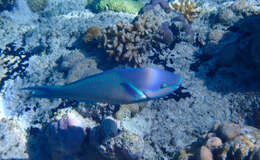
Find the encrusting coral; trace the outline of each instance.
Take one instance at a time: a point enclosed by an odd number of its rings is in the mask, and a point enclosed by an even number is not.
[[[196,14],[196,13],[200,12],[197,10],[197,6],[196,3],[190,0],[174,0],[176,1],[169,2],[169,5],[170,9],[174,10],[175,9],[181,12],[184,16],[189,22],[193,22],[192,21]]]

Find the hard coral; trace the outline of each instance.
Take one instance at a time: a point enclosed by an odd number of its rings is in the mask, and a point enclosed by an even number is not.
[[[189,22],[193,22],[192,21],[195,16],[195,14],[199,12],[197,9],[196,3],[190,0],[176,0],[173,2],[169,2],[169,5],[172,10],[176,9],[177,10],[181,12]]]
[[[155,32],[158,27],[158,22],[154,19],[150,19],[147,17],[139,16],[141,17],[137,18],[133,24],[129,24],[121,21],[117,24],[113,26],[110,26],[101,31],[101,29],[97,27],[92,27],[88,30],[88,34],[84,37],[84,41],[88,43],[93,40],[101,39],[102,41],[97,46],[102,46],[112,59],[113,57],[117,62],[121,62],[126,61],[136,66],[140,65],[144,62],[144,58],[142,56],[146,48],[146,41],[151,41],[152,39],[151,35]],[[103,33],[102,38],[99,37],[100,33]]]
[[[109,57],[120,63],[127,63],[134,66],[140,66],[146,62],[149,61],[148,57],[153,56],[158,51],[168,48],[172,49],[182,30],[186,32],[185,25],[179,25],[179,27],[176,26],[175,22],[182,23],[187,23],[185,18],[179,13],[175,12],[171,12],[171,14],[166,13],[160,5],[156,5],[155,8],[137,16],[131,23],[124,22],[122,21],[114,25],[101,29],[97,27],[92,27],[88,29],[88,34],[84,37],[84,41],[88,44],[94,41],[98,42],[97,46],[102,48],[108,53]],[[181,16],[182,18],[178,18]]]
[[[142,7],[144,6],[140,1],[130,0],[100,0],[98,4],[96,5],[96,9],[101,11],[104,10],[110,10],[118,12],[124,12],[133,14],[137,14]]]

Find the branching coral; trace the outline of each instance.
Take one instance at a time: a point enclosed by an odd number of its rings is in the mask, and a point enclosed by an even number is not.
[[[160,6],[159,4],[154,10],[150,10],[141,15],[137,16],[131,23],[124,22],[120,22],[115,25],[106,27],[107,28],[102,29],[98,27],[94,26],[88,29],[87,34],[83,39],[88,44],[94,41],[98,43],[97,46],[104,49],[108,53],[109,57],[120,63],[127,63],[134,66],[140,66],[145,63],[148,58],[155,48],[160,50],[161,49],[169,47],[177,38],[178,31],[171,31],[171,23],[165,22],[165,17],[169,19],[172,19],[166,16],[168,16]],[[158,16],[158,13],[162,14],[163,12],[164,18],[159,18],[163,16]],[[179,17],[179,14],[174,15]],[[173,14],[170,15],[174,17]]]
[[[146,42],[152,40],[152,35],[157,32],[158,25],[158,21],[155,19],[151,19],[147,17],[139,16],[132,24],[126,23],[122,21],[115,25],[114,26],[110,26],[102,30],[98,27],[94,26],[88,29],[88,34],[84,37],[84,41],[87,43],[94,41],[99,41],[98,46],[103,48],[108,53],[110,57],[119,62],[127,61],[136,66],[141,65],[145,61],[142,55],[145,51],[148,43]],[[101,36],[102,33],[102,38]]]
[[[196,3],[191,0],[176,0],[172,2],[169,2],[169,7],[173,10],[175,9],[181,12],[189,22],[193,22],[192,21],[196,14],[196,13],[200,12],[197,10],[197,6]]]
[[[124,63],[134,66],[140,66],[149,61],[149,57],[154,56],[157,52],[167,48],[173,49],[174,45],[180,38],[181,32],[186,32],[189,25],[183,15],[177,12],[172,12],[169,14],[158,2],[153,8],[139,15],[130,23],[122,21],[114,25],[109,26],[103,29],[96,26],[91,27],[87,31],[87,35],[83,39],[87,45],[98,43],[96,45],[100,48],[104,49],[111,59],[117,61],[115,62]]]

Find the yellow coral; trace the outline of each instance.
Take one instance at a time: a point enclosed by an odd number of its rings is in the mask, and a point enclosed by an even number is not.
[[[168,3],[170,4],[169,5],[170,9],[175,10],[173,9],[180,11],[189,22],[192,22],[193,18],[196,16],[194,15],[200,11],[197,10],[197,6],[196,3],[191,0],[176,0]]]

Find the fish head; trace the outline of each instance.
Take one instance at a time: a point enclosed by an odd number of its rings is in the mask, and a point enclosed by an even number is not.
[[[182,80],[181,76],[172,72],[166,71],[167,70],[156,69],[152,68],[150,75],[151,74],[149,81],[149,85],[145,86],[147,87],[143,89],[143,91],[147,98],[151,99],[155,98],[159,98],[167,95],[171,93],[179,88],[182,82]]]

